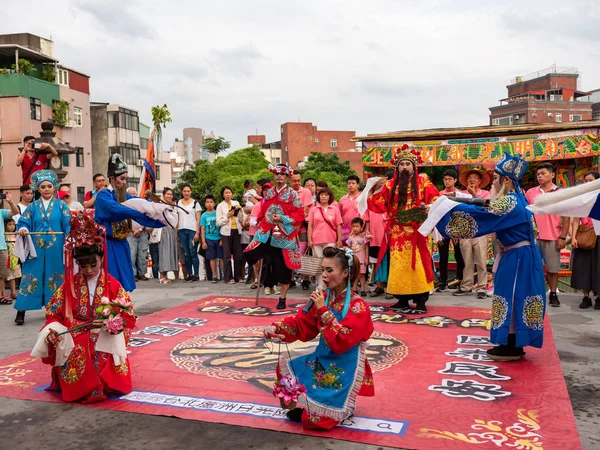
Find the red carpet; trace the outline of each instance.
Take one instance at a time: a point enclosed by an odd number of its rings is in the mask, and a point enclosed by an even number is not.
[[[551,331],[547,321],[544,350],[527,348],[527,359],[516,363],[496,363],[486,360],[484,354],[488,344],[489,310],[431,306],[428,318],[407,319],[383,307],[372,306],[376,332],[372,338],[369,357],[374,371],[376,394],[374,398],[358,397],[355,416],[330,432],[308,434],[385,446],[416,449],[580,449],[581,445]],[[299,425],[288,422],[271,393],[277,354],[277,344],[272,354],[261,337],[261,329],[272,322],[277,315],[292,313],[275,311],[275,298],[261,299],[261,307],[254,307],[254,299],[209,297],[139,318],[131,354],[134,392],[119,399],[112,399],[93,407],[238,425],[296,433],[306,433]],[[49,381],[49,368],[21,353],[0,361],[0,396],[54,402],[59,401],[55,394],[43,392],[43,388]]]

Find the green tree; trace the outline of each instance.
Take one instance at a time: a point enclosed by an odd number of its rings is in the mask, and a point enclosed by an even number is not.
[[[162,129],[166,128],[166,124],[172,122],[170,111],[169,111],[166,103],[161,107],[158,105],[152,107],[151,109],[153,125],[154,125],[152,132],[156,141],[155,151],[160,151],[161,147],[162,139]]]
[[[38,71],[37,70],[37,69],[29,60],[21,58],[18,59],[19,70],[18,68],[18,73],[23,74],[27,74]],[[11,67],[14,70],[16,70],[16,64],[12,64]]]
[[[230,142],[225,140],[221,135],[217,138],[209,138],[205,139],[204,143],[204,147],[208,150],[209,153],[218,154],[230,148]]]
[[[349,161],[341,161],[337,155],[328,155],[321,153],[313,152],[309,157],[307,162],[300,171],[303,179],[309,178],[313,178],[318,181],[325,181],[333,191],[337,200],[347,193],[346,180],[349,176],[358,174],[351,167]]]
[[[198,161],[193,169],[187,171],[182,174],[179,187],[184,183],[189,183],[192,187],[194,198],[200,201],[208,194],[215,195],[218,204],[221,200],[220,194],[222,187],[228,186],[233,190],[234,198],[241,202],[244,189],[244,180],[251,180],[255,183],[262,178],[272,178],[272,174],[267,169],[268,163],[263,154],[257,147],[254,146],[238,150],[224,157],[217,158],[212,164],[205,161]]]

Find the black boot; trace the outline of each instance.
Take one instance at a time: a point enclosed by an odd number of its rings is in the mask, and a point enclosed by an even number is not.
[[[580,305],[579,306],[580,309],[587,309],[592,307],[592,301],[590,297],[584,296]],[[598,303],[598,299],[597,298],[596,303]]]
[[[289,410],[286,414],[286,415],[290,421],[296,422],[299,423],[302,421],[302,416],[303,410],[300,408],[295,408],[291,410]]]
[[[276,309],[281,310],[286,308],[286,299],[284,298],[279,297],[279,301],[276,307]]]
[[[404,297],[405,296],[395,296],[398,300],[398,302],[390,307],[393,310],[398,311],[404,314],[409,314],[412,310],[409,305],[409,299]]]
[[[486,352],[489,358],[495,361],[516,361],[521,359],[525,354],[522,347],[516,347],[516,334],[508,334],[508,340],[507,345],[500,345],[490,349]]]
[[[550,292],[549,297],[549,302],[550,306],[556,307],[560,307],[560,302],[559,300],[556,292]]]
[[[18,325],[24,325],[25,311],[18,311],[15,319],[15,323]]]

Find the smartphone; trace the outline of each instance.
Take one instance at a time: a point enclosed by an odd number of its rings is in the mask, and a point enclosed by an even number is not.
[[[6,200],[6,193],[0,193],[0,200]]]
[[[35,143],[33,147],[35,149],[39,149],[37,150],[41,149],[41,144],[39,143]]]

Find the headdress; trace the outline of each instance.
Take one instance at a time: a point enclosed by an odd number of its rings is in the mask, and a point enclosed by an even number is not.
[[[108,288],[108,272],[106,252],[106,232],[104,227],[99,225],[94,221],[93,214],[93,210],[85,210],[73,214],[70,220],[70,233],[66,236],[64,245],[65,273],[65,279],[66,285],[64,290],[65,302],[65,310],[68,317],[72,318],[71,304],[72,306],[76,300],[75,285],[74,281],[75,277],[73,263],[75,250],[85,245],[93,247],[104,253],[103,264],[103,268],[105,276],[105,292],[110,292]]]
[[[486,187],[491,183],[491,178],[489,174],[483,170],[478,169],[474,168],[467,168],[462,170],[459,174],[459,183],[466,187],[468,186],[468,178],[470,174],[474,173],[480,176],[481,180],[481,189]]]
[[[294,171],[288,166],[285,164],[281,163],[274,166],[271,164],[268,165],[268,170],[274,174],[278,174],[293,175]]]
[[[57,190],[60,186],[60,183],[54,171],[46,169],[35,171],[31,177],[31,181],[30,188],[35,191],[37,191],[40,185],[44,182],[50,182]]]
[[[341,314],[343,320],[346,316],[350,307],[351,299],[351,278],[353,262],[353,252],[350,248],[340,249],[339,250],[344,252],[344,255],[347,260],[348,264],[348,278],[346,291],[346,295],[344,305]],[[327,296],[326,307],[330,301],[329,300],[332,296],[332,291],[329,292]]]
[[[415,167],[424,163],[419,152],[413,148],[411,150],[408,145],[404,144],[403,146],[393,148],[394,156],[393,154],[392,162],[393,166],[397,166],[401,160],[408,160],[412,162]]]
[[[117,153],[111,155],[108,163],[108,167],[107,174],[108,178],[120,176],[128,171],[128,168],[121,155]]]
[[[511,155],[505,152],[501,157],[496,166],[495,172],[503,176],[505,176],[517,183],[521,180],[527,168],[528,164],[524,159],[517,155]]]

